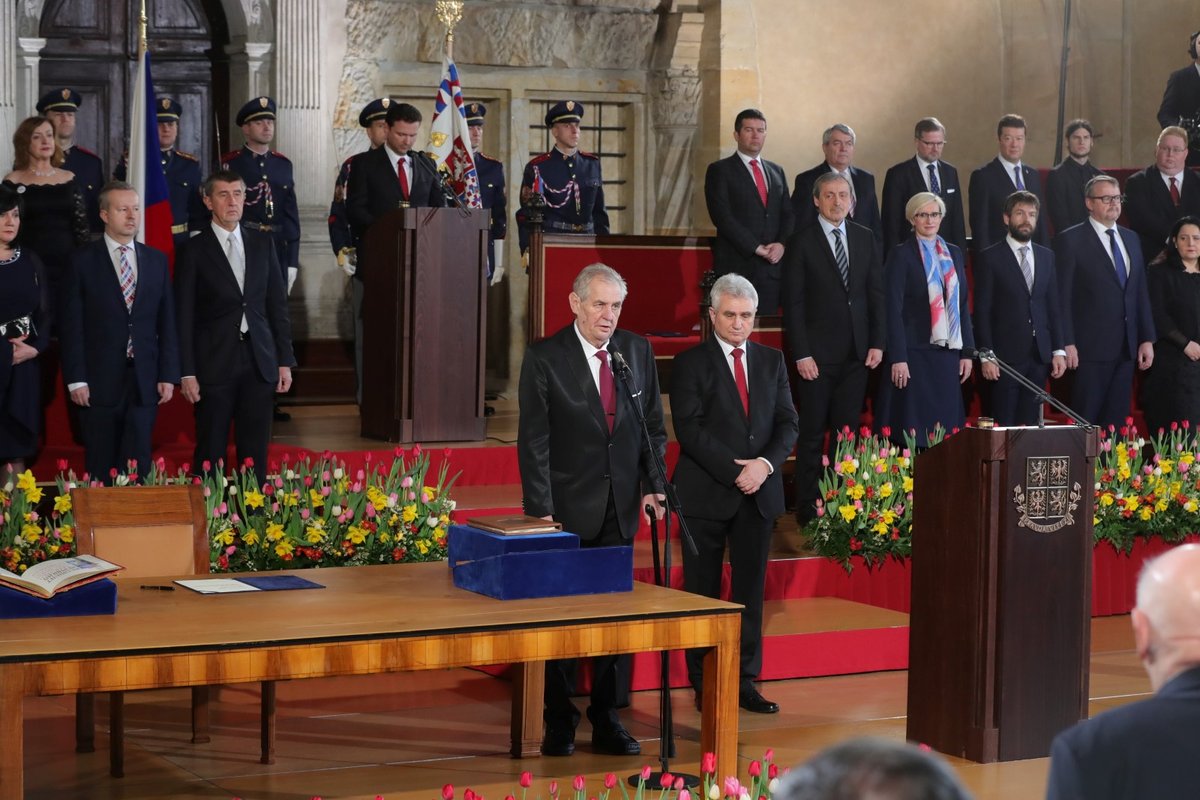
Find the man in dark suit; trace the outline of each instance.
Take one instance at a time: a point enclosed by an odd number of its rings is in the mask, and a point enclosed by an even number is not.
[[[1119,183],[1109,175],[1094,177],[1085,188],[1085,200],[1089,213],[1088,220],[1061,233],[1054,241],[1055,267],[1058,274],[1067,368],[1075,371],[1070,405],[1085,419],[1100,426],[1121,425],[1130,411],[1134,365],[1143,370],[1151,368],[1155,336],[1141,245],[1133,232],[1116,224],[1122,210]]]
[[[1009,232],[1005,239],[981,252],[974,266],[974,313],[973,322],[976,345],[980,350],[989,350],[1038,386],[1044,386],[1048,375],[1059,378],[1066,368],[1057,277],[1053,251],[1031,241],[1040,207],[1035,194],[1025,191],[1011,194],[1004,207],[1004,219]],[[1007,375],[1002,375],[994,360],[981,359],[981,374],[988,383],[983,394],[987,413],[1000,425],[1036,425],[1041,401]]]
[[[196,445],[193,469],[197,472],[217,469],[217,462],[225,457],[231,424],[235,425],[236,460],[243,465],[250,458],[260,483],[265,477],[267,449],[270,437],[274,394],[288,391],[292,382],[291,368],[295,366],[284,282],[273,240],[259,231],[239,226],[247,187],[237,173],[217,170],[203,185],[204,202],[213,215],[211,225],[187,243],[176,265],[176,293],[183,395],[195,405]]]
[[[969,185],[972,252],[976,254],[1005,238],[1007,229],[1003,221],[1003,210],[1006,199],[1015,191],[1028,190],[1042,200],[1042,188],[1037,170],[1022,163],[1026,140],[1026,124],[1024,118],[1009,113],[1000,119],[997,130],[1000,151],[997,157],[972,172]],[[1044,221],[1039,217],[1032,240],[1044,246],[1050,245]]]
[[[368,139],[368,150],[353,154],[343,162],[335,182],[335,187],[327,221],[331,245],[340,267],[351,277],[355,274],[357,254],[356,249],[358,241],[351,226],[347,210],[346,197],[353,163],[360,155],[377,149],[384,144],[388,128],[385,115],[392,101],[387,97],[374,99],[360,110],[359,122]],[[361,297],[356,303],[356,308],[361,305]],[[355,287],[361,287],[361,283],[354,283]]]
[[[1130,613],[1136,651],[1149,678],[1155,696],[1110,710],[1058,734],[1052,745],[1046,800],[1151,800],[1196,796],[1195,768],[1200,759],[1200,739],[1194,734],[1200,725],[1200,545],[1184,543],[1144,565],[1137,586],[1137,607]]]
[[[141,210],[137,193],[129,183],[110,182],[99,193],[100,215],[106,228],[102,239],[74,252],[64,288],[60,326],[63,374],[72,402],[81,407],[80,424],[85,446],[85,467],[93,478],[109,482],[114,472],[132,471],[129,464],[134,461],[138,476],[149,470],[152,434],[158,406],[169,401],[180,376],[175,312],[167,260],[163,253],[135,241]]]
[[[946,207],[946,214],[939,229],[943,239],[966,251],[965,219],[959,178],[956,168],[941,158],[947,138],[945,128],[936,117],[928,117],[917,121],[914,131],[915,157],[888,168],[884,181],[883,192],[882,225],[884,249],[881,258],[885,259],[891,249],[911,236],[911,227],[905,215],[905,208],[910,198],[921,192],[932,192],[942,199]]]
[[[1140,236],[1143,254],[1151,261],[1165,248],[1171,228],[1184,215],[1200,215],[1200,177],[1185,167],[1188,150],[1187,132],[1178,126],[1164,128],[1158,137],[1155,163],[1129,177],[1126,183],[1126,213],[1129,227]]]
[[[1047,178],[1045,211],[1049,214],[1050,222],[1055,234],[1086,220],[1088,215],[1084,200],[1084,187],[1094,177],[1103,173],[1089,161],[1095,139],[1092,124],[1084,119],[1074,119],[1066,125],[1066,135],[1068,157],[1050,171]]]
[[[616,328],[626,294],[626,283],[614,269],[595,263],[578,274],[568,299],[576,320],[550,337],[529,345],[524,359],[519,384],[518,454],[525,514],[561,521],[564,530],[579,535],[583,547],[629,545],[637,531],[641,509],[650,504],[661,519],[662,482],[654,472],[653,453],[664,454],[666,437],[654,356],[648,340]],[[586,713],[593,725],[592,746],[598,752],[621,755],[639,754],[640,745],[622,726],[616,710],[628,704],[629,656],[594,658],[591,703]],[[579,713],[570,700],[574,684],[575,660],[548,661],[546,668],[543,754],[553,756],[572,755]],[[653,442],[646,443],[633,402],[639,403]],[[620,363],[609,362],[619,351],[629,368],[623,379]]]
[[[882,245],[882,229],[874,175],[865,170],[851,165],[856,143],[856,134],[848,125],[838,123],[825,130],[822,137],[822,148],[826,158],[822,163],[797,175],[791,199],[795,220],[795,230],[799,231],[816,224],[817,213],[812,201],[814,183],[820,175],[831,173],[848,175],[851,182],[851,208],[848,218],[872,231],[878,244]]]
[[[713,246],[714,271],[719,276],[733,271],[748,278],[759,293],[759,310],[765,314],[775,314],[780,302],[781,260],[784,254],[784,246],[794,227],[793,211],[787,195],[787,180],[781,167],[760,157],[766,138],[766,117],[756,109],[745,109],[737,115],[734,128],[737,151],[731,156],[709,164],[705,179],[705,196],[708,213],[717,230]]]
[[[815,517],[822,463],[822,443],[827,431],[858,427],[870,369],[881,363],[886,333],[883,271],[876,241],[870,231],[846,218],[854,197],[845,176],[828,173],[817,178],[810,202],[818,211],[816,224],[795,234],[788,245],[783,282],[784,329],[791,358],[795,361],[800,380],[796,388],[800,418],[795,477],[797,517],[802,525]]]
[[[83,97],[70,88],[61,88],[48,91],[41,97],[36,105],[37,112],[47,117],[54,126],[56,139],[64,154],[63,168],[75,174],[74,181],[84,196],[90,229],[96,234],[103,230],[104,225],[99,216],[99,193],[105,182],[105,173],[102,160],[97,154],[75,143],[74,138],[77,120],[77,112]]]
[[[1197,48],[1200,31],[1196,31],[1189,37],[1188,54],[1192,61],[1189,65],[1172,73],[1169,77],[1157,115],[1158,124],[1163,128],[1180,125],[1186,119],[1200,121],[1200,53]],[[1200,147],[1192,147],[1187,160],[1189,166],[1200,166]]]
[[[503,163],[499,160],[481,152],[487,108],[483,103],[474,102],[464,105],[474,159],[480,187],[481,207],[490,210],[490,223],[488,241],[488,280],[492,284],[498,283],[503,278],[502,251],[500,260],[496,255],[495,241],[504,240],[507,230],[505,173]]]
[[[764,698],[754,686],[762,665],[762,607],[771,534],[775,519],[785,508],[781,469],[797,438],[797,416],[791,398],[782,352],[751,341],[758,295],[750,281],[734,273],[719,277],[711,289],[709,313],[715,336],[677,355],[673,362],[671,388],[672,420],[681,451],[674,476],[683,512],[699,554],[683,548],[684,590],[714,598],[720,598],[725,548],[728,543],[731,572],[731,600],[744,606],[741,629],[739,702],[742,708],[757,713],[777,713],[779,705]],[[703,650],[690,650],[686,656],[689,677],[700,706]]]

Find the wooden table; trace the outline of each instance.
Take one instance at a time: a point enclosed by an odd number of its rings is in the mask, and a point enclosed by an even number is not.
[[[319,569],[301,573],[326,589],[205,596],[180,588],[172,592],[139,590],[142,583],[167,584],[170,579],[119,579],[118,613],[108,616],[0,621],[0,800],[22,798],[23,697],[385,673],[508,663],[518,664],[514,678],[512,725],[514,757],[536,756],[542,733],[543,663],[548,659],[710,646],[704,665],[701,741],[703,751],[718,754],[718,775],[736,775],[740,606],[638,582],[631,593],[503,602],[454,588],[445,562],[427,564]]]

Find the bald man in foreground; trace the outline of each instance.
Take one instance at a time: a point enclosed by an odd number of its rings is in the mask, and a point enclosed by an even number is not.
[[[1113,709],[1059,734],[1053,742],[1047,800],[1104,800],[1111,797],[1126,800],[1196,797],[1200,788],[1197,770],[1200,760],[1200,652],[1200,545],[1188,544],[1176,548],[1145,564],[1137,585],[1137,606],[1131,614],[1137,653],[1149,677],[1155,695],[1149,699]]]

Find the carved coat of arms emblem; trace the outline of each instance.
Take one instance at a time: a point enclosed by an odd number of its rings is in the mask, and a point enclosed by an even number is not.
[[[1016,525],[1038,532],[1047,533],[1057,531],[1074,523],[1074,513],[1082,496],[1081,486],[1077,481],[1073,484],[1069,481],[1071,461],[1069,455],[1027,458],[1024,485],[1018,484],[1013,488],[1014,502],[1020,516]]]

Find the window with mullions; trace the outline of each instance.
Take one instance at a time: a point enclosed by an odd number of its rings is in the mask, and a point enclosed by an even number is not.
[[[633,227],[628,208],[632,197],[632,166],[628,154],[632,148],[632,108],[629,104],[604,103],[584,101],[584,116],[580,126],[580,149],[600,157],[606,209],[610,219],[610,231],[615,234],[631,233]],[[544,122],[547,112],[560,98],[530,103],[530,120],[527,144],[526,161],[554,147],[554,140]]]

